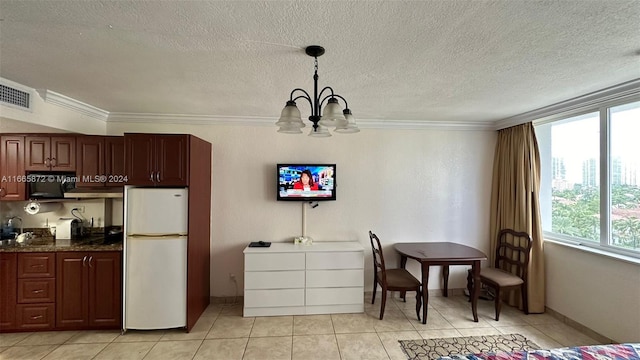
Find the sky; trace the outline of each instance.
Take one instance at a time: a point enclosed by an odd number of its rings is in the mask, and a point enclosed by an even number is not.
[[[599,159],[599,114],[595,112],[576,117],[571,121],[552,126],[552,158],[565,158],[567,181],[575,183],[582,183],[582,161],[592,158]],[[611,108],[611,158],[621,157],[623,164],[634,166],[640,172],[640,102]]]

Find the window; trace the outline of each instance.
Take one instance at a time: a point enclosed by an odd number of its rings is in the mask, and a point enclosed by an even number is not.
[[[540,149],[541,161],[541,210],[543,230],[547,236],[560,240],[566,240],[640,257],[640,101],[592,108],[578,114],[550,119],[537,123],[535,127]]]

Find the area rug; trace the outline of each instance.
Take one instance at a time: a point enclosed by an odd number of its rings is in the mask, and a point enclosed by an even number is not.
[[[540,347],[520,334],[507,334],[505,335],[476,336],[413,340],[399,340],[402,349],[407,356],[409,360],[426,360],[437,359],[447,356],[463,355],[484,353],[509,352],[537,349]]]

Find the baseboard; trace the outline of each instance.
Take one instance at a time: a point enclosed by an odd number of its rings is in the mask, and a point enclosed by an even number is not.
[[[616,343],[620,343],[616,341],[598,333],[586,326],[558,312],[550,308],[545,306],[545,312],[562,322],[569,326],[574,328],[580,331],[590,337],[604,344],[607,343],[611,344]]]
[[[464,295],[464,292],[465,288],[460,288],[458,289],[448,289],[448,296],[457,296]],[[440,289],[429,289],[428,292],[429,297],[443,297],[443,291]],[[372,295],[372,291],[365,291],[365,296],[371,297]],[[399,299],[399,292],[395,291],[393,292],[392,292],[394,297],[398,297]],[[378,289],[378,294],[380,293],[381,289]]]
[[[244,300],[243,296],[224,296],[220,297],[216,296],[211,296],[210,299],[210,303],[213,304],[225,304],[229,305],[234,304],[243,304]]]

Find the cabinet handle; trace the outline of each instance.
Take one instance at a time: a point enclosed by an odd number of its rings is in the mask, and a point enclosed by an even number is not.
[[[150,175],[150,181],[155,182],[154,179],[154,172],[151,172]]]
[[[5,195],[5,189],[1,187],[0,188],[0,197],[4,197]]]
[[[158,182],[159,184],[160,180],[160,172],[158,172],[160,171],[156,172],[156,182]]]
[[[44,292],[44,290],[42,289],[38,289],[40,290],[33,290],[32,293],[37,294]]]
[[[91,256],[90,256],[88,261],[89,267],[92,267],[92,261],[93,257]]]
[[[82,260],[83,264],[83,266],[87,266],[86,265],[87,256],[85,255]]]
[[[41,315],[37,315],[39,316],[31,316],[30,318],[33,320],[40,319],[44,317]]]
[[[55,158],[50,159],[53,161],[55,161],[55,164],[52,164],[52,167],[56,167],[57,165],[57,159]]]
[[[29,267],[34,268],[40,268],[44,266],[43,264],[34,264],[36,265],[32,265]]]
[[[50,167],[50,158],[46,158],[45,161],[45,166]]]

